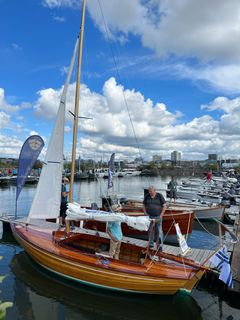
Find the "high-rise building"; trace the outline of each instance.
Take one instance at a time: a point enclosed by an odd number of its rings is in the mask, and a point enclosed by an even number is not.
[[[218,155],[216,154],[208,154],[208,160],[212,160],[217,161],[218,159]]]
[[[171,161],[175,163],[179,162],[180,160],[181,162],[181,152],[177,151],[173,151],[171,154]]]
[[[162,160],[162,156],[160,155],[153,155],[152,160],[154,162],[161,162]]]

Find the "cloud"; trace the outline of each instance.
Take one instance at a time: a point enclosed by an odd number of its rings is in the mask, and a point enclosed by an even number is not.
[[[9,123],[10,120],[10,116],[4,112],[0,111],[0,129],[2,129],[6,127]]]
[[[210,61],[214,60],[223,61],[240,61],[240,42],[238,41],[240,37],[239,20],[240,8],[238,0],[227,1],[223,0],[216,0],[210,1],[206,0],[198,1],[186,0],[182,1],[174,0],[154,0],[150,1],[134,0],[122,0],[120,4],[118,0],[113,0],[109,1],[100,1],[97,6],[95,1],[91,1],[87,2],[87,7],[90,14],[95,23],[102,32],[106,34],[106,24],[110,37],[123,43],[127,42],[127,37],[131,34],[139,37],[143,45],[152,50],[160,57],[171,55],[182,57],[195,57],[202,61]],[[42,0],[43,5],[50,8],[62,7],[79,8],[82,3],[78,0]],[[102,15],[104,16],[105,24],[103,20]]]
[[[42,3],[43,5],[52,9],[58,7],[66,7],[75,8],[79,8],[81,3],[80,2],[79,0],[43,0]]]
[[[3,88],[0,88],[0,110],[3,110],[9,112],[15,112],[19,110],[19,106],[17,105],[12,105],[8,103],[7,103],[5,95],[5,92]]]
[[[207,105],[203,105],[202,104],[201,109],[207,109],[208,111],[212,111],[219,110],[224,111],[224,112],[229,114],[235,112],[239,112],[240,110],[240,97],[233,99],[232,100],[226,97],[216,97],[212,102]]]
[[[22,146],[23,142],[16,137],[11,137],[0,134],[0,157],[13,157],[18,158],[20,150]]]
[[[210,1],[206,0],[198,1],[186,0],[182,1],[176,0],[151,0],[147,1],[135,0],[123,0],[119,4],[119,0],[103,1],[98,2],[92,1],[87,2],[87,9],[95,24],[106,38],[119,42],[123,47],[132,36],[139,38],[143,46],[149,49],[155,59],[152,70],[157,76],[157,70],[167,71],[182,79],[189,79],[205,87],[227,94],[239,94],[240,60],[240,33],[239,22],[240,6],[238,0],[216,0]],[[43,4],[50,8],[63,7],[80,8],[80,1],[74,0],[44,0]],[[136,58],[129,57],[128,63],[132,69],[136,66],[134,73],[139,72],[139,64],[136,64]],[[151,67],[148,62],[148,68],[145,68],[145,74],[150,72]],[[127,72],[129,66],[125,65]]]
[[[240,35],[239,20],[240,8],[239,1],[235,0],[226,2],[225,0],[211,1],[206,0],[198,1],[186,0],[182,1],[174,0],[157,0],[151,1],[129,0],[122,0],[120,7],[118,0],[102,1],[100,7],[93,2],[88,2],[88,8],[91,16],[97,26],[106,37],[106,24],[108,36],[113,40],[118,41],[123,45],[128,42],[128,38],[133,35],[139,38],[143,46],[151,50],[152,54],[155,58],[151,57],[154,63],[148,61],[147,67],[140,65],[136,58],[128,57],[128,63],[122,66],[128,71],[130,66],[134,73],[145,72],[145,76],[151,72],[159,78],[159,69],[163,73],[169,72],[181,79],[189,79],[201,85],[220,92],[234,94],[239,94],[240,60]],[[105,24],[102,18],[102,12],[104,16]],[[218,11],[216,15],[216,6]]]
[[[164,71],[167,72],[167,71],[181,79],[190,79],[199,83],[203,83],[211,89],[221,92],[229,94],[239,94],[240,92],[239,82],[240,72],[240,64],[220,65],[213,64],[203,65],[192,65],[185,63],[179,63],[166,66]]]
[[[58,90],[55,90],[51,88],[47,88],[49,89],[43,89],[37,92],[39,96],[39,98],[37,102],[34,106],[35,114],[38,116],[43,117],[49,119],[54,118],[52,117],[56,115],[59,105],[60,97],[61,96],[62,88]]]
[[[229,155],[240,157],[239,144],[240,128],[239,124],[240,112],[240,96],[231,99],[222,95],[199,107],[199,109],[205,110],[206,114],[200,117],[196,117],[185,123],[180,112],[170,112],[168,107],[162,100],[156,103],[133,88],[126,88],[122,85],[118,84],[115,78],[110,77],[103,85],[101,94],[90,90],[86,84],[81,84],[79,116],[89,117],[93,120],[79,119],[79,125],[78,154],[101,158],[104,153],[107,157],[113,152],[117,153],[118,158],[125,158],[132,159],[141,155],[148,160],[155,154],[161,154],[164,158],[169,157],[172,150],[180,150],[184,159],[206,159],[209,153],[216,153],[225,156]],[[34,105],[34,114],[39,121],[41,117],[47,123],[55,118],[58,109],[62,88],[49,88],[38,91],[38,100],[29,105]],[[71,134],[73,118],[68,111],[74,112],[75,98],[75,83],[71,83],[68,90],[66,112],[67,122],[65,126],[66,139],[65,146],[65,154],[69,156],[71,149]],[[15,132],[24,132],[24,128],[20,124],[10,122],[10,115],[4,111],[0,111],[0,127],[10,129],[14,127]],[[46,134],[46,125],[37,127],[40,135]],[[2,88],[1,95],[5,108],[7,104],[4,96],[4,92]],[[33,128],[27,129],[27,133],[35,132]],[[6,147],[2,148],[6,152],[10,152]],[[9,137],[5,136],[6,142]]]
[[[29,133],[30,136],[35,135],[39,135],[38,132],[37,132],[33,130],[32,129]]]
[[[240,129],[239,123],[240,113],[240,97],[234,98],[235,99],[230,99],[226,97],[217,97],[211,102],[207,105],[202,105],[201,108],[210,111],[210,112],[215,111],[219,111],[221,112],[221,116],[219,122],[219,126],[220,134],[227,135],[232,137],[232,140],[239,139]]]
[[[126,35],[131,34],[139,36],[144,46],[149,48],[156,52],[158,56],[165,56],[173,54],[182,57],[196,57],[201,60],[206,61],[218,59],[226,61],[233,60],[239,61],[240,53],[240,44],[238,40],[240,35],[239,22],[239,16],[240,8],[238,0],[227,1],[223,0],[213,1],[204,0],[200,1],[185,0],[181,2],[177,0],[161,0],[149,1],[133,0],[130,2],[127,0],[122,0],[120,6],[118,0],[103,1],[102,12],[94,2],[88,2],[88,8],[92,17],[99,28],[104,34],[105,32],[101,16],[103,11],[106,22],[111,34],[116,36],[122,33]],[[216,5],[218,13],[216,15]]]
[[[12,43],[11,46],[15,51],[22,51],[23,50],[22,47],[15,43]]]
[[[103,84],[102,95],[92,91],[85,85],[81,84],[80,116],[92,117],[94,120],[79,119],[79,126],[80,142],[77,153],[99,156],[116,152],[120,158],[134,158],[139,156],[138,144],[143,157],[150,159],[153,154],[160,154],[165,157],[175,150],[180,150],[186,159],[206,159],[209,153],[240,155],[239,148],[234,149],[231,145],[238,145],[240,131],[238,121],[240,114],[239,102],[240,98],[231,99],[224,97],[218,97],[207,105],[199,106],[208,113],[219,110],[221,113],[218,120],[207,114],[184,123],[180,112],[170,112],[167,105],[162,102],[154,104],[152,100],[144,97],[142,93],[133,89],[128,89],[116,82],[115,78],[110,78]],[[55,118],[62,88],[56,90],[51,88],[39,91],[39,97],[35,107],[36,115],[48,118]],[[70,84],[67,100],[67,110],[74,111],[74,100],[75,84]],[[69,132],[72,127],[72,117],[67,112],[67,119],[69,124],[66,131]],[[71,142],[67,142],[68,149],[69,154]]]
[[[53,19],[58,22],[62,22],[60,23],[66,22],[66,21],[65,17],[59,16],[54,16]]]

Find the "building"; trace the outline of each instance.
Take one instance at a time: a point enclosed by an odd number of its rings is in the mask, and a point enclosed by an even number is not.
[[[160,155],[153,155],[152,160],[152,161],[158,163],[162,161],[162,156]]]
[[[173,163],[177,163],[181,161],[181,152],[177,151],[173,151],[171,154],[171,160]]]
[[[208,160],[211,161],[217,161],[218,159],[218,155],[216,154],[208,154]]]

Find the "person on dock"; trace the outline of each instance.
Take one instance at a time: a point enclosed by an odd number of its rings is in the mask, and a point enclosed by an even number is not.
[[[122,237],[123,237],[121,227],[121,223],[119,222],[108,222],[107,227],[107,233],[109,234],[110,238],[110,244],[109,255],[110,257],[118,260],[119,259],[121,243]]]
[[[148,217],[152,220],[150,224],[148,232],[150,249],[154,249],[154,240],[156,243],[158,247],[159,244],[159,250],[161,251],[162,249],[163,241],[162,222],[164,213],[166,209],[166,202],[162,194],[156,192],[156,190],[154,186],[150,186],[152,187],[149,187],[148,192],[144,199],[143,204],[144,214],[150,216]]]
[[[62,182],[61,198],[60,215],[60,219],[59,224],[62,225],[64,220],[66,216],[66,213],[68,201],[69,189],[68,191],[67,186],[69,183],[69,179],[67,177],[63,177]]]
[[[170,203],[172,200],[172,198],[175,204],[177,197],[177,183],[174,177],[172,177],[170,182],[168,184],[169,193]]]
[[[206,179],[209,183],[212,179],[212,175],[213,177],[212,170],[209,169],[206,175]]]

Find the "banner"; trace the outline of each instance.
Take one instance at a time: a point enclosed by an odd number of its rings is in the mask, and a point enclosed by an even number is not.
[[[43,140],[40,136],[36,135],[32,135],[25,141],[20,152],[18,164],[18,173],[16,187],[16,200],[17,202],[20,193],[25,183],[25,181],[27,177],[30,173],[44,145],[44,141]]]
[[[109,163],[108,172],[108,189],[113,187],[113,180],[114,166],[115,154],[114,152],[111,156]]]

